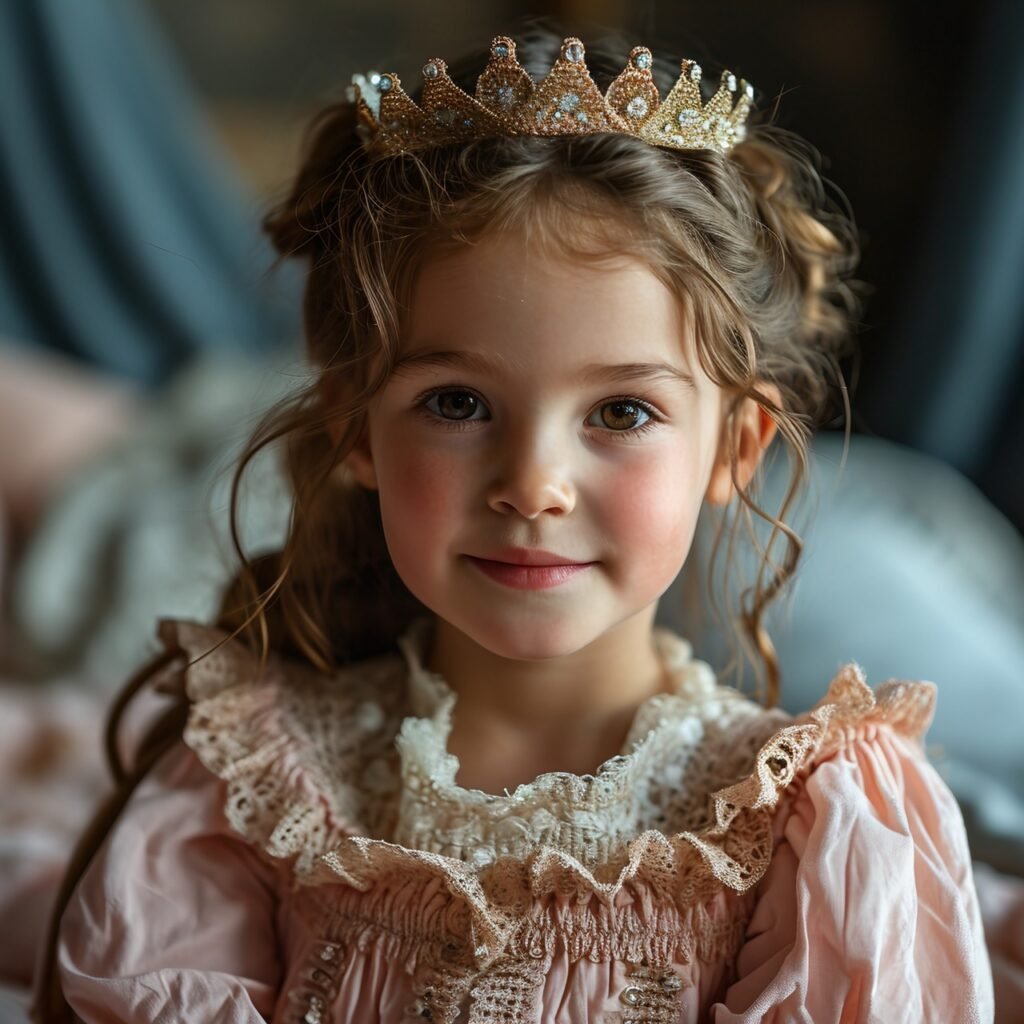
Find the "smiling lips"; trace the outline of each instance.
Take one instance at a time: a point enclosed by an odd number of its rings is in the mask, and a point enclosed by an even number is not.
[[[518,589],[545,589],[557,586],[580,574],[596,563],[590,562],[576,562],[553,553],[538,549],[506,548],[494,551],[492,558],[466,557],[484,574],[502,584]]]

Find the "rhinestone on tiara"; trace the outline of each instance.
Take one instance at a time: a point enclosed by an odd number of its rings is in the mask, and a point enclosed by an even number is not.
[[[626,67],[602,95],[586,68],[584,43],[574,36],[564,39],[556,62],[543,80],[536,83],[517,60],[515,43],[509,36],[497,36],[491,42],[489,63],[478,79],[472,96],[455,85],[442,58],[430,58],[424,66],[420,106],[404,91],[397,73],[353,74],[350,89],[357,107],[359,134],[365,149],[374,155],[389,156],[486,137],[525,135],[576,135],[607,132],[631,134],[654,146],[679,149],[709,148],[725,153],[746,136],[746,124],[754,96],[753,85],[723,70],[718,89],[705,104],[701,94],[702,66],[684,58],[676,83],[663,101],[652,78],[653,56],[645,46],[633,47]]]

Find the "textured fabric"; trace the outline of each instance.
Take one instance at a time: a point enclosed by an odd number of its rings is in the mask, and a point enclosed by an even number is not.
[[[798,718],[762,707],[717,682],[680,636],[659,627],[654,638],[675,686],[639,707],[621,753],[587,777],[552,772],[501,796],[460,788],[446,744],[455,694],[422,664],[431,621],[421,618],[401,640],[399,653],[379,656],[330,677],[272,659],[265,670],[234,641],[162,684],[184,686],[193,706],[185,737],[139,789],[76,892],[61,927],[60,970],[70,1003],[86,1022],[175,1020],[344,1022],[399,1021],[406,1014],[436,1021],[638,1022],[992,1020],[991,979],[960,810],[918,745],[935,709],[933,685],[892,682],[872,693],[856,664],[843,667],[818,707]],[[190,661],[224,636],[194,624],[165,622],[163,640]]]

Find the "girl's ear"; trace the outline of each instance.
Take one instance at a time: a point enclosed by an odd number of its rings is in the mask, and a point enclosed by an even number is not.
[[[378,490],[377,480],[373,456],[369,441],[368,428],[364,429],[356,443],[342,462],[348,468],[358,483],[367,489]]]
[[[735,472],[740,488],[746,488],[753,476],[765,451],[776,434],[777,425],[755,400],[746,397],[733,414],[731,422],[727,421],[720,435],[718,447],[705,495],[712,504],[726,506],[736,493],[730,466],[731,453],[735,451]],[[782,407],[781,393],[775,384],[762,381],[756,389],[778,406]]]
[[[372,453],[368,434],[369,426],[364,412],[362,429],[358,440],[340,465],[345,467],[359,484],[371,490],[377,490],[377,482]],[[325,377],[319,381],[320,396],[325,408],[330,409],[337,405],[337,397],[332,386],[333,378]],[[326,425],[326,431],[333,445],[336,446],[343,440],[344,424],[339,419],[329,419]]]

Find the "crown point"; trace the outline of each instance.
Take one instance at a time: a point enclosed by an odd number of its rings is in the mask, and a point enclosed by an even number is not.
[[[734,93],[737,91],[737,81],[735,75],[732,73],[727,71],[723,73],[723,79],[729,92]]]
[[[642,70],[646,70],[651,68],[653,63],[653,58],[651,53],[647,48],[641,47],[637,47],[631,55],[631,61],[634,66]]]
[[[682,68],[683,72],[689,80],[695,83],[700,83],[702,76],[702,67],[697,63],[690,60],[684,60]]]
[[[369,74],[369,80],[372,85],[378,86],[380,81],[381,76],[379,72],[374,71]]]
[[[513,40],[506,36],[498,36],[492,41],[491,50],[492,56],[499,59],[503,59],[515,56],[515,44]]]
[[[754,88],[752,84],[748,82],[744,82],[744,92],[747,98],[751,100],[754,98]]]
[[[435,60],[430,60],[422,69],[423,76],[428,79],[436,79],[440,74],[442,69],[439,62]]]
[[[570,37],[563,42],[562,53],[562,58],[571,63],[579,63],[583,61],[585,56],[585,50],[583,44],[578,38]]]
[[[383,74],[378,77],[376,84],[380,92],[384,93],[391,91],[394,86],[397,82],[397,77],[389,74]]]

